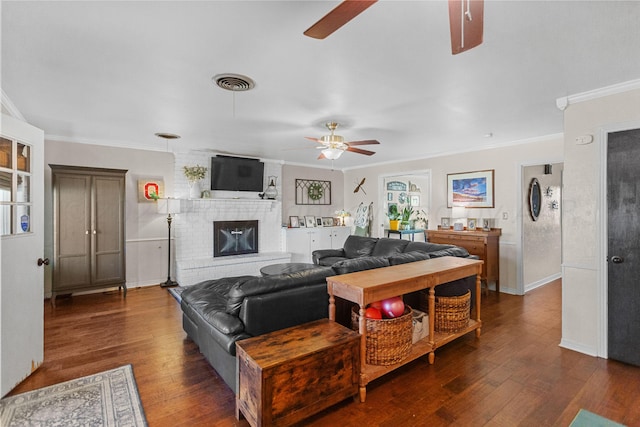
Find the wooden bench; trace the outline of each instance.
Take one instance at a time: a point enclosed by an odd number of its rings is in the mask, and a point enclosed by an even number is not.
[[[336,403],[358,394],[360,366],[360,337],[358,333],[326,318],[316,321],[236,342],[238,382],[238,389],[236,397],[236,417],[239,421],[243,415],[252,426],[292,425]]]

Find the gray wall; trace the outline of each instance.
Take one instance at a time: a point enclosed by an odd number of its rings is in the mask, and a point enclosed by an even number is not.
[[[167,226],[166,217],[158,214],[155,203],[138,203],[138,180],[143,178],[164,179],[165,194],[173,195],[174,159],[173,153],[159,152],[45,140],[45,255],[53,260],[53,252],[51,170],[49,164],[103,168],[128,169],[126,180],[126,263],[127,285],[133,287],[143,285],[158,284],[166,279],[167,271]],[[45,272],[45,296],[51,296],[51,268]]]

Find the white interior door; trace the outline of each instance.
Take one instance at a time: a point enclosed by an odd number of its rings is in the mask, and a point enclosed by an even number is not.
[[[44,265],[39,265],[38,260],[44,257],[44,214],[44,152],[43,131],[11,117],[3,114],[0,123],[1,144],[0,159],[0,231],[2,235],[0,247],[1,258],[0,269],[0,396],[5,395],[40,366],[44,359],[43,339]]]

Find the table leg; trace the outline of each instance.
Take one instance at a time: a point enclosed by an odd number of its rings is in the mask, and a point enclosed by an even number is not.
[[[477,273],[476,278],[476,299],[475,303],[476,311],[476,320],[481,326],[481,275]],[[475,331],[476,337],[480,338],[481,332],[481,327],[478,327]]]
[[[335,321],[335,298],[333,294],[333,289],[332,284],[328,284],[327,288],[329,296],[329,308],[328,306],[329,313],[328,313],[330,321]]]
[[[360,385],[359,389],[360,401],[362,403],[364,403],[366,399],[366,376],[364,372],[364,367],[366,363],[366,326],[365,307],[361,306],[359,308],[359,332],[361,336],[360,349],[360,370],[361,370],[359,379]]]
[[[428,295],[429,327],[429,343],[432,349],[428,356],[429,364],[433,364],[435,360],[435,355],[434,351],[435,345],[435,287],[430,287]]]

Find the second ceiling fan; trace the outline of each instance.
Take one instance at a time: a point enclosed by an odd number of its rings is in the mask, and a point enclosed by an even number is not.
[[[473,48],[481,44],[483,40],[483,22],[484,0],[448,0],[452,55],[458,54]],[[378,1],[376,0],[345,0],[305,31],[304,35],[318,39],[324,39]]]
[[[320,139],[312,137],[304,137],[307,139],[322,144],[316,148],[323,150],[317,159],[327,159],[334,160],[339,158],[343,152],[347,151],[370,156],[376,153],[375,152],[358,148],[356,146],[380,144],[378,140],[369,140],[353,141],[349,142],[345,141],[343,137],[334,133],[339,124],[335,122],[329,122],[324,125],[331,131],[330,135],[322,136]]]

